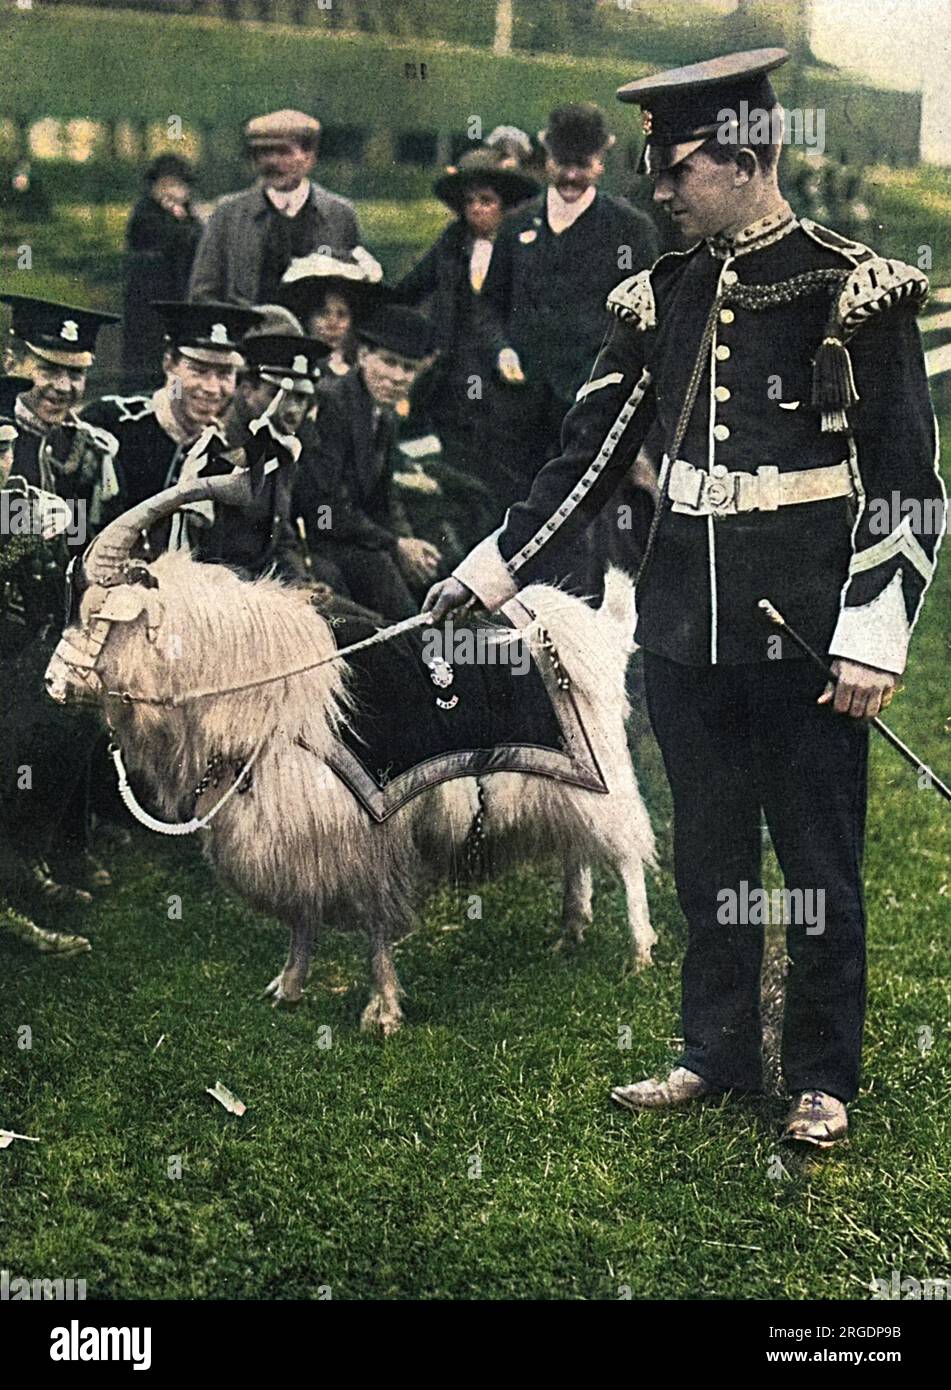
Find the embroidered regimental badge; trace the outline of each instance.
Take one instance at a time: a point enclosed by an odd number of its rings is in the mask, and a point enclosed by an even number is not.
[[[446,689],[453,683],[454,673],[450,664],[440,657],[432,657],[426,659],[425,663],[429,669],[432,682],[441,689]],[[436,696],[436,703],[439,708],[448,710],[454,708],[458,703],[459,695],[453,695],[448,701]]]
[[[74,320],[65,320],[62,326],[60,335],[63,340],[74,343],[78,342],[79,332],[78,325]]]
[[[210,336],[210,342],[217,344],[227,345],[228,341],[228,336],[226,324],[221,323],[216,323],[212,325]]]

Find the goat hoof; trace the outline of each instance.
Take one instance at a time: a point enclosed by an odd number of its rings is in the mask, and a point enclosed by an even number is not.
[[[302,991],[293,992],[286,989],[283,980],[283,976],[279,975],[273,979],[263,992],[261,998],[272,997],[272,1008],[284,1007],[293,1008],[300,1004],[302,997]]]
[[[389,1004],[380,996],[371,999],[361,1017],[360,1028],[362,1032],[378,1032],[384,1037],[392,1036],[402,1027],[403,1015],[399,1006]]]

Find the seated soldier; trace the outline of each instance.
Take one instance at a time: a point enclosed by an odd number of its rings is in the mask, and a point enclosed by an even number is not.
[[[9,348],[5,354],[5,367],[31,380],[31,388],[16,400],[14,411],[18,435],[14,447],[13,472],[31,486],[62,497],[69,504],[72,515],[71,531],[80,545],[87,543],[91,533],[114,514],[118,488],[115,466],[116,440],[107,430],[95,428],[77,415],[85,393],[87,373],[93,363],[98,332],[103,325],[117,322],[117,316],[6,293],[0,299],[12,307]]]
[[[336,592],[395,621],[409,617],[419,609],[410,586],[423,586],[434,576],[442,556],[433,544],[412,536],[409,523],[393,493],[393,473],[399,462],[394,409],[404,400],[431,349],[430,325],[423,315],[403,306],[381,305],[360,324],[356,369],[345,376],[321,382],[318,392],[319,452],[307,460],[299,475],[295,497],[298,512],[304,523],[314,577],[329,584]]]
[[[254,578],[273,568],[280,578],[302,581],[307,580],[306,562],[291,500],[298,469],[299,443],[297,437],[314,403],[315,388],[330,347],[316,339],[286,333],[248,336],[244,344],[246,366],[239,379],[236,393],[223,419],[223,432],[229,449],[245,451],[236,459],[262,467],[251,509],[219,505],[213,526],[196,538],[196,554],[201,560],[222,562]],[[260,446],[275,443],[273,452]]]
[[[85,408],[82,418],[109,431],[119,442],[118,468],[121,510],[126,510],[179,481],[187,462],[190,472],[202,458],[227,450],[220,420],[235,394],[238,370],[244,363],[240,345],[246,332],[261,319],[256,311],[231,305],[171,303],[155,304],[165,324],[166,344],[163,360],[165,384],[151,395],[107,396]],[[143,539],[142,558],[153,558],[170,544],[175,548],[185,543],[194,517],[179,515]]]
[[[96,732],[82,712],[65,711],[44,698],[43,676],[61,625],[66,554],[64,535],[72,514],[65,500],[36,488],[12,473],[17,435],[15,399],[32,386],[30,378],[0,377],[0,737],[0,880],[5,885],[0,901],[0,930],[11,932],[41,951],[63,953],[90,949],[84,937],[43,929],[13,903],[14,896],[44,899],[59,909],[68,901],[90,901],[90,892],[54,881],[45,857],[71,837],[81,848],[85,841],[84,805],[90,748]],[[101,866],[85,861],[77,865],[83,876],[100,869],[100,887],[109,881]]]

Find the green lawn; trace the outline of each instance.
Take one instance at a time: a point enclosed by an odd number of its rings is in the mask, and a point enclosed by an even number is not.
[[[636,710],[637,760],[659,837],[664,868],[649,890],[660,942],[655,970],[623,977],[623,914],[618,888],[604,883],[588,945],[569,959],[549,952],[559,907],[555,871],[542,865],[485,889],[483,922],[467,921],[462,898],[437,894],[397,959],[408,992],[406,1028],[386,1045],[357,1031],[368,983],[360,941],[338,934],[323,940],[305,1004],[293,1016],[275,1012],[256,996],[283,961],[284,932],[224,895],[201,864],[196,847],[145,836],[114,859],[117,886],[84,918],[95,952],[72,960],[44,959],[0,938],[0,1126],[40,1138],[0,1152],[0,1263],[18,1275],[86,1278],[90,1297],[315,1297],[328,1286],[334,1298],[591,1298],[833,1298],[866,1299],[871,1278],[950,1274],[947,929],[951,874],[950,810],[883,746],[875,744],[868,856],[870,992],[865,1079],[848,1145],[815,1160],[777,1149],[781,1096],[634,1117],[610,1105],[608,1088],[665,1064],[677,1029],[678,974],[685,934],[670,882],[669,802],[656,751]],[[946,557],[917,636],[906,692],[891,709],[892,725],[948,774],[951,764],[947,686],[951,565]],[[231,1117],[203,1092],[220,1079],[249,1105],[244,1118]],[[167,896],[182,896],[183,920],[167,920]],[[32,1050],[17,1047],[20,1026],[32,1029]]]

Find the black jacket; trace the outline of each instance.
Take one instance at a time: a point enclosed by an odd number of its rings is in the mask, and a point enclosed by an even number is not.
[[[473,303],[478,297],[472,290],[469,278],[469,265],[473,239],[465,223],[458,218],[442,231],[434,244],[397,286],[397,294],[404,302],[415,305],[428,298],[427,311],[434,328],[437,348],[443,353],[451,352],[461,331],[470,329]]]
[[[393,475],[399,463],[395,424],[385,413],[380,417],[381,440],[375,448],[374,405],[358,368],[342,377],[323,379],[318,386],[318,449],[302,456],[295,495],[296,510],[304,522],[310,548],[315,550],[322,541],[351,544],[364,549],[394,551],[399,538],[410,534],[404,511],[393,495]]]
[[[501,531],[478,546],[455,573],[493,607],[532,580],[535,556],[569,557],[576,536],[605,505],[650,436],[658,457],[669,449],[692,371],[700,366],[700,391],[678,456],[705,475],[708,501],[734,485],[728,475],[842,469],[854,495],[736,512],[700,513],[681,498],[666,498],[652,560],[639,588],[637,639],[646,649],[686,665],[735,664],[799,655],[789,641],[780,643],[756,605],[765,596],[817,650],[899,673],[944,529],[944,490],[936,466],[936,431],[914,310],[928,284],[921,273],[804,220],[770,226],[749,228],[733,243],[702,242],[687,253],[671,253],[612,292],[615,328],[564,424],[561,455],[542,467],[526,501],[511,508]],[[857,394],[844,432],[830,432],[812,400],[813,364],[835,315],[848,342]],[[697,358],[704,327],[718,299],[710,350]]]
[[[604,306],[607,295],[625,272],[649,267],[657,253],[656,233],[650,219],[623,200],[599,191],[588,209],[561,235],[552,234],[546,219],[546,192],[507,215],[497,236],[487,277],[479,298],[485,318],[485,332],[493,347],[493,359],[504,346],[515,348],[529,382],[545,382],[559,399],[569,402],[584,379],[611,323]]]

